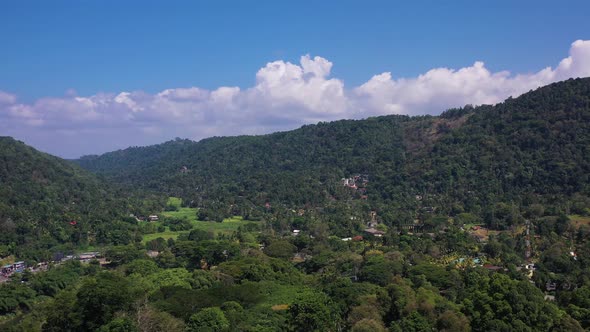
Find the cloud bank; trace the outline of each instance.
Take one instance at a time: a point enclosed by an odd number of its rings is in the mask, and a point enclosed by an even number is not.
[[[362,118],[370,116],[392,114],[437,114],[449,108],[472,104],[493,104],[550,83],[570,78],[590,76],[590,41],[578,40],[571,45],[568,57],[562,60],[554,67],[548,67],[534,73],[514,74],[507,71],[490,72],[480,60],[468,67],[458,69],[436,68],[414,78],[396,78],[389,72],[377,74],[358,87],[346,87],[341,79],[329,77],[333,63],[321,57],[302,56],[299,65],[279,60],[267,64],[257,72],[255,85],[245,89],[237,87],[220,87],[212,91],[196,87],[167,89],[153,95],[140,91],[99,94],[83,97],[71,93],[64,97],[41,98],[31,103],[21,103],[15,95],[0,90],[0,134],[13,136],[45,151],[67,157],[76,157],[83,154],[103,152],[134,145],[154,144],[176,137],[185,137],[197,140],[210,136],[269,133],[275,131],[293,129],[303,124],[347,118]]]

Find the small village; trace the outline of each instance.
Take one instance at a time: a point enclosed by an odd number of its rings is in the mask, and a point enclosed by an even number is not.
[[[105,258],[103,258],[100,252],[84,252],[84,253],[69,255],[64,255],[59,253],[54,256],[53,260],[45,262],[40,262],[33,266],[28,266],[24,261],[20,261],[3,265],[0,271],[0,283],[10,281],[11,277],[16,273],[22,273],[27,272],[36,273],[46,271],[52,266],[58,266],[69,261],[78,261],[82,263],[89,263],[95,260],[101,265],[107,265],[108,263]]]

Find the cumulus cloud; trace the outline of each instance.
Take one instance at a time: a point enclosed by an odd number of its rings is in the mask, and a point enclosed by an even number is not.
[[[569,57],[563,59],[555,69],[548,67],[536,73],[512,75],[506,71],[491,73],[480,60],[476,62],[471,66],[455,70],[447,68],[437,68],[411,79],[393,79],[392,75],[388,72],[373,76],[368,82],[354,89],[358,109],[362,110],[364,114],[432,114],[439,113],[448,108],[460,106],[467,104],[491,104],[499,102],[510,96],[517,96],[532,89],[557,81],[573,77],[583,77],[590,76],[590,41],[578,40],[571,45]]]
[[[0,91],[0,105],[5,104],[12,104],[16,102],[16,96],[2,91]]]
[[[100,94],[84,97],[69,92],[65,97],[42,98],[31,103],[20,103],[15,95],[0,91],[0,128],[2,134],[14,136],[47,151],[71,158],[86,153],[102,152],[133,145],[154,144],[177,136],[198,139],[216,135],[256,134],[295,128],[303,124],[346,118],[359,118],[376,115],[393,114],[437,114],[449,108],[470,104],[493,104],[546,84],[572,77],[590,77],[590,41],[578,40],[571,45],[568,56],[555,66],[542,69],[535,73],[513,74],[507,71],[492,72],[480,61],[461,69],[435,68],[414,78],[396,78],[389,72],[377,74],[358,87],[346,87],[341,79],[329,77],[333,64],[323,57],[303,55],[298,64],[278,60],[267,64],[257,72],[255,85],[244,90],[237,87],[222,87],[212,90],[195,87],[167,89],[155,94],[137,91]]]

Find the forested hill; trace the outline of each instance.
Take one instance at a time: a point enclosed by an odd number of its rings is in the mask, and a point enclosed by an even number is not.
[[[542,202],[555,209],[568,209],[588,194],[590,167],[590,78],[555,83],[494,106],[467,107],[445,111],[441,116],[385,116],[359,120],[346,120],[305,126],[297,130],[260,136],[218,137],[195,142],[179,139],[155,146],[130,148],[97,156],[86,156],[77,161],[82,167],[134,188],[151,189],[183,197],[194,205],[228,213],[229,206],[250,209],[262,206],[267,202],[292,208],[318,206],[331,202],[366,197],[366,205],[384,215],[395,214],[397,218],[410,218],[423,209],[436,210],[443,214],[467,211],[488,218],[502,228],[501,211],[506,205],[520,207]],[[350,192],[343,189],[341,179],[360,175],[367,176],[366,192]],[[405,216],[399,211],[417,211]]]
[[[37,254],[27,251],[33,247],[41,251],[62,243],[71,243],[80,244],[88,242],[88,236],[92,237],[92,241],[110,242],[100,230],[117,229],[117,220],[129,210],[127,200],[118,198],[111,185],[106,184],[91,173],[70,162],[38,151],[9,137],[0,137],[0,254],[10,252],[30,257]]]

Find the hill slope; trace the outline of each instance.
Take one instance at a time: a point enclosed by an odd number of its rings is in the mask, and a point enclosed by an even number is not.
[[[342,186],[340,179],[358,175],[368,175],[366,207],[378,210],[381,215],[392,215],[390,222],[394,223],[416,217],[424,210],[447,214],[468,211],[486,218],[500,228],[513,221],[504,218],[506,206],[524,207],[541,201],[556,209],[569,209],[571,201],[588,194],[590,167],[590,78],[565,81],[547,86],[494,106],[469,107],[447,111],[438,117],[385,116],[354,121],[349,120],[305,126],[297,130],[267,135],[213,138],[200,141],[177,140],[154,146],[127,149],[96,156],[84,157],[77,161],[82,167],[129,186],[158,190],[183,197],[195,205],[228,213],[229,206],[259,208],[267,202],[293,208],[297,207],[324,206],[329,202],[357,199],[366,192],[350,191]]]
[[[115,199],[115,193],[109,186],[89,172],[70,162],[38,151],[9,137],[0,137],[0,246],[3,252],[9,250],[28,250],[28,245],[46,249],[59,244],[72,243],[80,244],[88,242],[88,236],[97,237],[99,242],[104,242],[116,225],[116,220],[120,218],[128,208],[124,199]]]

